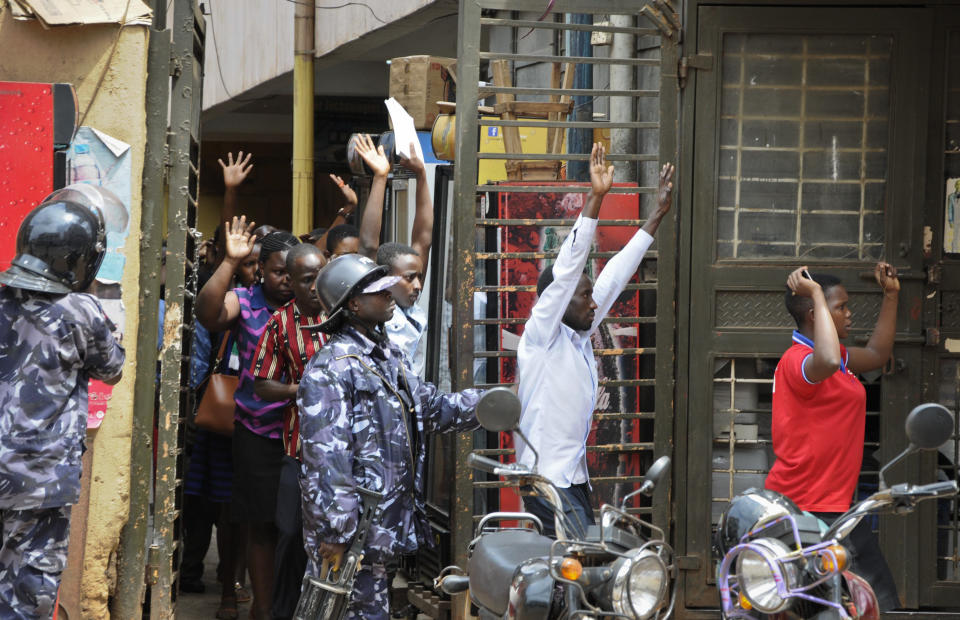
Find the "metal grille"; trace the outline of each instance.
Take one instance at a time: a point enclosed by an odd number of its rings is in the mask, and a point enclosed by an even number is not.
[[[636,12],[647,15],[651,9],[630,0],[557,0],[550,16],[538,22],[544,6],[540,0],[481,0],[461,3],[458,64],[456,193],[457,220],[454,224],[456,302],[452,325],[480,327],[479,338],[472,329],[460,329],[454,344],[457,388],[485,380],[487,384],[514,381],[516,342],[535,296],[535,281],[540,270],[555,258],[558,245],[576,216],[589,189],[588,163],[591,143],[608,137],[614,146],[627,131],[635,138],[633,149],[610,147],[607,159],[635,181],[616,186],[606,200],[632,206],[612,216],[601,212],[600,228],[617,237],[630,236],[653,208],[657,166],[664,151],[675,157],[675,134],[665,143],[660,132],[660,115],[666,104],[676,113],[676,92],[665,105],[660,90],[661,49],[676,53],[675,45],[661,45],[665,39],[676,40],[679,22],[669,2],[656,9],[664,34]],[[658,267],[673,273],[673,252],[662,265],[655,250],[623,296],[635,300],[628,312],[614,310],[594,343],[602,376],[609,365],[615,378],[601,379],[600,393],[618,401],[619,406],[605,408],[598,402],[595,442],[588,446],[596,503],[611,502],[634,487],[652,457],[657,441],[654,419],[669,416],[670,401],[654,394],[672,392],[672,356],[661,357],[670,347],[657,347],[661,333],[672,333],[672,288],[665,295],[656,278]],[[461,481],[474,473],[457,470],[458,496],[469,495],[472,486],[480,503],[462,508],[478,509],[499,481],[481,480],[461,487]],[[518,128],[525,133],[531,125],[546,131],[546,147],[534,148],[531,140],[515,141],[522,149],[511,148],[508,133]],[[477,446],[483,454],[513,458],[509,440],[488,438],[487,444],[458,449],[458,455]],[[600,40],[625,35],[635,38],[631,50],[614,56],[612,46],[590,44],[591,35]],[[507,153],[483,152],[478,136],[503,135]],[[510,106],[533,104],[570,107],[545,113],[530,121],[533,110],[510,112]],[[565,178],[582,182],[573,184],[537,180],[536,169],[565,171]],[[512,181],[507,185],[488,181],[490,164],[503,164]],[[632,86],[610,87],[616,71],[631,73]],[[591,255],[591,264],[602,265],[614,252],[599,248]],[[470,113],[482,104],[494,106],[500,117]],[[463,553],[463,523],[455,527],[456,553]],[[659,239],[673,237],[673,222],[662,224]],[[666,501],[652,511],[666,523]],[[574,206],[567,212],[551,200]],[[544,209],[533,208],[540,199],[548,203]],[[605,463],[598,476],[594,463]],[[664,434],[658,445],[669,446]]]
[[[716,295],[715,310],[715,323],[716,327],[735,328],[774,328],[795,329],[795,323],[784,307],[784,294],[780,292],[738,291],[718,291]],[[876,293],[850,293],[848,305],[854,322],[855,332],[872,329],[879,314],[881,299]]]
[[[939,450],[937,476],[939,480],[960,480],[960,431],[957,427],[958,421],[956,414],[960,409],[960,359],[943,359],[940,366],[940,403],[955,413],[955,425],[953,437]],[[936,529],[937,533],[937,579],[960,582],[960,502],[955,498],[938,500]]]
[[[883,255],[891,37],[848,35],[800,35],[726,34],[723,43],[719,178],[717,196],[717,257],[721,259],[778,258],[875,259]]]
[[[767,357],[728,357],[715,359],[713,383],[713,425],[711,522],[715,529],[721,514],[732,497],[752,487],[762,488],[767,474],[774,461],[771,432],[773,377],[779,358]],[[867,393],[867,416],[863,466],[861,472],[858,495],[864,496],[877,486],[879,465],[874,456],[879,447],[879,430],[880,382],[864,382]]]

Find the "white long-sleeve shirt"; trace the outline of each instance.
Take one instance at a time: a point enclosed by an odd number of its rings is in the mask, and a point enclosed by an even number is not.
[[[538,472],[562,488],[589,481],[586,460],[586,444],[597,396],[598,380],[596,360],[593,355],[591,336],[639,266],[654,238],[640,229],[621,251],[609,261],[594,283],[593,299],[597,306],[590,330],[576,331],[561,322],[583,272],[597,227],[597,220],[580,216],[561,246],[553,271],[554,280],[540,295],[525,326],[518,349],[518,380],[522,412],[519,427],[539,455]],[[517,461],[529,465],[534,464],[534,454],[521,438],[515,436]]]

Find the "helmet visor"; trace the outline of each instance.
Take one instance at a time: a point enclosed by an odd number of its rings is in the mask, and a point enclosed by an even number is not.
[[[383,276],[369,283],[362,289],[361,294],[368,294],[381,292],[388,289],[398,283],[402,278],[401,276],[397,276]]]

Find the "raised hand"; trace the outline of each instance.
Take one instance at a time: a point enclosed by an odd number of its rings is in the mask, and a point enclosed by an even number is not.
[[[592,148],[590,162],[590,175],[592,192],[596,195],[602,196],[609,192],[613,181],[614,169],[613,165],[607,166],[605,159],[605,147],[598,143],[594,143]]]
[[[415,143],[411,142],[409,145],[410,158],[401,158],[400,165],[418,175],[425,174],[425,166],[423,161],[418,157]]]
[[[225,229],[226,259],[234,262],[238,262],[245,258],[253,252],[256,236],[251,233],[255,227],[255,222],[251,222],[247,225],[245,215],[238,219],[235,215],[230,222],[225,222]]]
[[[672,205],[673,194],[672,193],[673,187],[672,178],[675,171],[675,165],[668,163],[662,167],[659,177],[658,192],[658,210],[662,214],[668,212]]]
[[[802,266],[790,273],[787,279],[787,287],[796,295],[807,297],[813,297],[816,292],[821,290],[820,285],[812,279],[808,277],[807,266]]]
[[[346,204],[343,209],[348,212],[352,212],[358,205],[358,197],[352,188],[344,182],[342,178],[337,175],[331,173],[329,176],[332,181],[338,185],[346,201]]]
[[[382,146],[375,147],[369,134],[359,134],[355,140],[355,148],[362,158],[371,169],[375,176],[386,177],[389,173],[391,169],[391,165],[385,154],[384,150]]]
[[[246,178],[254,166],[250,162],[253,153],[247,153],[245,158],[243,151],[240,151],[235,162],[231,152],[228,152],[228,162],[226,165],[222,159],[217,159],[222,169],[225,187],[230,188],[234,188],[240,185]]]
[[[900,282],[898,278],[897,269],[888,263],[881,261],[875,267],[875,279],[880,286],[884,293],[892,291],[900,291]]]

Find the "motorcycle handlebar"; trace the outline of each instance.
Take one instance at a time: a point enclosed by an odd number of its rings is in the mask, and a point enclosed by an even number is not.
[[[895,494],[899,497],[906,497],[916,499],[922,499],[954,495],[958,495],[958,485],[956,481],[946,481],[942,482],[938,482],[925,485],[912,486],[900,493]]]
[[[506,464],[490,458],[472,453],[468,455],[467,464],[474,468],[497,476],[520,475],[528,475],[531,473],[527,468],[514,464]]]

